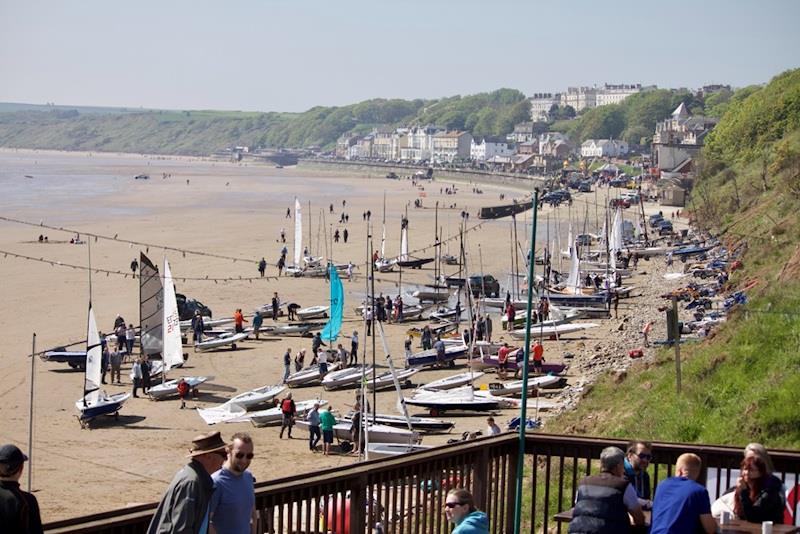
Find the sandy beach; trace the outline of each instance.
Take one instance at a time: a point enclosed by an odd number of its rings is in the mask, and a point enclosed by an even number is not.
[[[478,224],[477,209],[522,197],[523,191],[481,184],[482,194],[473,193],[471,184],[456,183],[457,195],[440,194],[440,188],[453,184],[433,182],[418,190],[409,180],[311,173],[301,167],[285,169],[188,158],[0,150],[0,191],[4,192],[1,216],[119,238],[91,241],[92,268],[129,273],[129,265],[142,249],[122,240],[150,243],[148,255],[155,263],[163,263],[164,251],[158,245],[252,260],[240,261],[167,251],[177,290],[208,305],[217,317],[229,317],[237,307],[249,314],[278,291],[282,300],[307,306],[328,304],[328,287],[323,279],[291,278],[217,282],[181,278],[250,278],[258,275],[256,263],[263,255],[270,264],[266,275],[274,277],[284,227],[291,258],[294,222],[284,216],[297,196],[304,209],[304,241],[315,255],[326,255],[325,231],[348,228],[350,240],[332,244],[334,261],[359,265],[355,282],[345,282],[344,335],[364,328],[354,309],[364,296],[367,226],[361,215],[370,209],[374,247],[380,248],[383,197],[386,193],[386,256],[397,256],[400,245],[400,218],[408,209],[410,250],[432,245],[434,238],[435,203],[439,201],[438,223],[445,237],[456,235],[461,211],[470,212],[469,227]],[[83,374],[64,365],[35,359],[33,486],[47,521],[158,500],[177,469],[185,462],[185,453],[192,436],[211,430],[193,409],[180,410],[178,400],[129,399],[117,420],[96,420],[92,430],[82,430],[76,419],[75,401],[81,397]],[[27,450],[31,338],[35,332],[37,351],[85,339],[89,286],[87,271],[5,256],[0,259],[0,442],[12,442]],[[188,408],[216,406],[239,392],[281,381],[283,351],[310,347],[311,339],[290,337],[244,341],[238,349],[196,354],[184,346],[190,357],[182,373],[214,376]],[[216,425],[226,438],[238,431],[250,432],[255,441],[254,476],[261,481],[356,462],[355,456],[325,456],[308,452],[305,432],[296,429],[293,440],[279,440],[277,428],[254,428],[248,423]],[[0,250],[51,261],[87,266],[89,246],[69,244],[72,233],[0,221]],[[486,222],[466,236],[468,271],[493,274],[505,288],[510,267],[510,219]],[[92,301],[101,330],[109,331],[117,314],[138,325],[139,280],[117,275],[93,274]],[[572,382],[586,379],[581,350],[617,339],[619,321],[611,319],[568,342],[545,341],[546,358],[557,363],[567,351],[578,355],[566,373]],[[296,401],[321,396],[343,413],[353,404],[354,390],[329,392],[313,387],[293,390]],[[437,445],[468,431],[485,430],[485,415],[448,417],[457,424],[452,434],[425,436],[424,444]],[[390,325],[385,327],[396,364],[402,365],[404,334],[409,325]],[[403,273],[403,291],[412,283],[431,283],[433,267]],[[375,292],[397,296],[397,273],[380,275]],[[395,413],[396,394],[392,391],[378,393],[378,411]],[[418,372],[413,382],[423,383],[460,371]],[[108,393],[130,390],[129,365],[123,366],[123,386],[106,385]],[[520,243],[529,235],[530,213],[519,219],[517,230]],[[501,410],[496,417],[501,426],[516,414],[514,410]],[[544,236],[546,210],[540,213],[539,237]],[[620,311],[633,317],[632,301],[623,303]],[[658,275],[657,260],[641,266]],[[449,253],[458,255],[458,240],[449,243]],[[632,318],[628,333],[637,329],[641,317]],[[582,214],[585,210],[580,197],[572,208]],[[348,224],[338,224],[342,210],[350,216]],[[492,373],[479,380],[479,384],[497,380]],[[47,245],[36,241],[39,233],[49,236]],[[499,318],[495,312],[495,338],[499,337]],[[378,342],[377,360],[385,359]],[[150,180],[133,180],[144,172]],[[412,205],[419,198],[425,209]],[[432,248],[419,256],[433,256]]]

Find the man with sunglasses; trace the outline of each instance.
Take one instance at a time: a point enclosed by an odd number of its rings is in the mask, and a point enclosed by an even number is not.
[[[644,441],[634,441],[628,444],[624,466],[625,477],[634,488],[639,502],[643,509],[647,510],[652,507],[650,478],[647,470],[652,459],[652,443]]]
[[[207,532],[209,524],[209,505],[214,487],[211,475],[221,467],[226,457],[226,444],[222,439],[219,431],[194,437],[188,456],[192,460],[176,474],[161,501],[150,524],[146,534],[198,534]]]
[[[226,460],[221,469],[211,475],[214,482],[214,492],[209,506],[210,524],[209,534],[255,534],[257,520],[255,510],[254,484],[255,480],[248,468],[254,455],[254,448],[252,439],[250,435],[242,432],[234,434],[232,441],[228,448]]]

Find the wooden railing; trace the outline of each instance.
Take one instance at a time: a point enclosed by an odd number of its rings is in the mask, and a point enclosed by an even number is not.
[[[256,487],[256,506],[260,515],[259,533],[371,533],[377,524],[387,534],[447,533],[451,530],[444,520],[443,509],[447,490],[463,486],[473,491],[478,507],[489,515],[492,534],[513,532],[514,500],[518,445],[517,434],[505,434],[442,447],[403,457],[373,461],[260,483]],[[552,522],[553,515],[572,506],[578,481],[585,473],[598,471],[600,451],[611,444],[625,448],[626,442],[618,440],[531,433],[526,436],[525,452],[524,495],[522,512],[523,532],[548,532],[561,526]],[[651,476],[654,486],[670,474],[675,461],[682,452],[695,452],[703,459],[704,471],[702,482],[708,477],[717,481],[710,489],[712,501],[733,483],[730,470],[737,469],[743,455],[740,448],[668,443],[654,443]],[[44,527],[47,533],[106,533],[121,534],[145,532],[156,503],[49,523]],[[800,475],[800,452],[770,451],[776,470],[794,484]],[[797,504],[792,509],[797,522]]]

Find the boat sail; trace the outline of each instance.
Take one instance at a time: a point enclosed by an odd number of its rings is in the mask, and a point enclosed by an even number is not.
[[[163,349],[162,337],[163,291],[159,270],[144,253],[140,253],[140,273],[139,277],[140,299],[139,313],[140,323],[140,336],[142,353],[148,356],[159,355]]]
[[[148,395],[152,398],[157,400],[177,394],[178,379],[166,381],[166,374],[173,368],[184,364],[178,309],[174,286],[170,268],[166,257],[164,263],[164,282],[163,293],[164,297],[163,306],[162,327],[163,349],[162,355],[164,383],[149,388]],[[210,378],[198,375],[197,377],[183,377],[192,390]]]
[[[344,292],[342,283],[336,268],[332,262],[328,266],[330,281],[330,317],[321,334],[321,338],[325,341],[332,342],[336,340],[341,330],[344,306]]]
[[[90,421],[99,416],[112,414],[118,417],[118,411],[130,396],[128,392],[115,394],[110,396],[100,390],[102,371],[102,348],[93,308],[90,301],[88,316],[86,360],[85,373],[82,398],[76,402],[76,407],[80,413],[78,417],[80,423],[83,428],[88,427]]]

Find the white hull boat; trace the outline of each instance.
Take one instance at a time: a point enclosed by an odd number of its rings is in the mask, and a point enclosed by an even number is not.
[[[318,364],[303,369],[289,376],[286,383],[289,387],[308,386],[318,384],[321,378]],[[340,366],[339,361],[328,365],[328,373],[338,370]]]
[[[194,347],[195,351],[206,351],[213,350],[227,346],[230,346],[232,350],[237,350],[237,343],[247,338],[249,334],[244,332],[242,333],[231,333],[223,334],[217,337],[195,344]]]
[[[415,431],[422,432],[449,432],[456,425],[452,422],[439,419],[411,416],[407,418],[401,415],[383,414],[376,414],[374,417],[375,422],[379,424],[403,428],[407,428],[409,423]],[[342,420],[350,420],[351,415],[349,415]],[[369,414],[369,420],[373,421],[373,415]]]
[[[493,395],[501,396],[521,394],[523,387],[523,380],[514,380],[516,381],[490,383],[488,386],[488,392]],[[531,391],[537,388],[545,388],[554,384],[560,381],[562,377],[550,375],[535,377],[529,377],[528,382],[528,390]]]
[[[203,322],[204,330],[234,323],[234,319],[233,317],[218,319],[211,319],[207,317],[203,317]],[[186,331],[191,330],[191,320],[186,320],[184,321],[180,321],[180,327],[181,331]]]
[[[310,306],[312,307],[303,308],[296,311],[297,317],[301,320],[306,320],[316,318],[327,318],[328,314],[329,306]]]
[[[366,376],[371,376],[372,371],[372,367],[363,368],[362,366],[355,366],[346,368],[328,373],[322,380],[321,383],[324,389],[331,390],[345,387],[353,385],[359,382],[364,374]]]
[[[282,411],[280,407],[276,407],[269,409],[249,413],[231,421],[232,422],[239,422],[248,420],[256,427],[262,427],[272,425],[280,424],[282,420]],[[308,412],[312,409],[314,405],[318,403],[320,407],[324,406],[329,402],[326,400],[313,399],[296,402],[296,417],[305,417]]]
[[[419,389],[430,391],[442,391],[461,387],[471,383],[476,379],[481,377],[485,374],[482,372],[466,372],[447,377],[422,385]]]
[[[569,323],[565,324],[548,326],[538,326],[535,328],[531,328],[531,338],[540,336],[549,337],[560,336],[582,331],[600,326],[596,323]],[[526,329],[513,330],[510,334],[512,338],[519,340],[524,340]]]
[[[161,400],[178,394],[177,386],[179,379],[173,379],[161,384],[150,387],[148,394],[153,400]],[[190,389],[194,389],[201,384],[211,379],[211,377],[201,376],[192,376],[183,378],[189,385]]]
[[[374,381],[369,377],[366,385],[369,390],[380,390],[394,387],[394,380],[391,372],[388,372],[378,375]],[[395,371],[396,377],[402,388],[404,384],[410,384],[409,378],[418,372],[419,368],[408,368]],[[369,376],[371,377],[371,371]]]
[[[267,385],[236,395],[224,404],[235,404],[247,409],[260,404],[266,403],[271,401],[287,389],[286,385]]]
[[[391,457],[418,452],[426,451],[432,448],[431,446],[412,444],[380,443],[370,443],[368,446],[368,455],[370,459]]]
[[[315,323],[298,323],[296,324],[275,325],[269,327],[267,331],[271,335],[277,336],[296,335],[305,335],[313,329],[318,328],[322,325]]]
[[[482,301],[486,308],[493,308],[503,310],[506,306],[506,299],[502,298],[484,298]],[[511,301],[514,309],[519,310],[527,309],[527,300],[515,299]]]
[[[368,439],[370,443],[388,443],[415,444],[420,441],[420,437],[418,433],[405,429],[367,422]],[[341,441],[345,440],[350,441],[352,438],[350,430],[352,424],[348,422],[343,422],[334,425],[333,431],[336,438]],[[301,428],[308,429],[308,423],[305,421],[298,421],[295,425]]]

